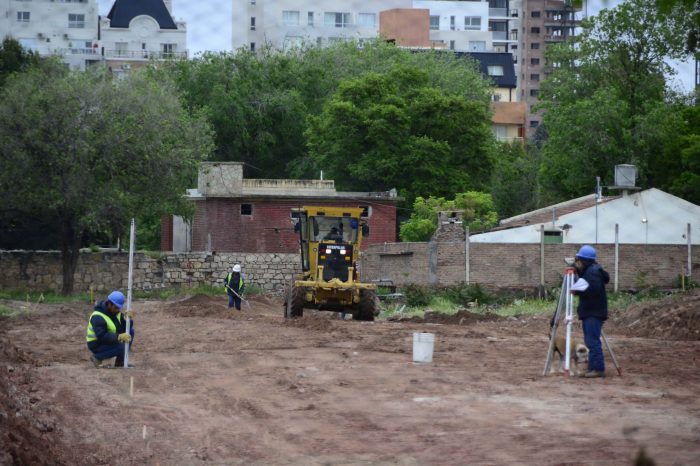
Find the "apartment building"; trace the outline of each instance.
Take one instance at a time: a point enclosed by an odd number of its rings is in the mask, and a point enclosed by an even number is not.
[[[83,70],[92,66],[107,66],[117,74],[127,73],[132,66],[140,66],[152,59],[186,57],[186,26],[184,22],[173,20],[171,12],[171,0],[115,0],[107,16],[99,17],[97,0],[0,0],[0,24],[0,39],[8,36],[14,38],[26,49],[37,51],[41,56],[57,55],[73,69]]]
[[[527,116],[528,136],[532,136],[542,121],[542,112],[536,112],[533,108],[538,102],[540,83],[549,72],[549,66],[545,61],[545,51],[547,46],[573,38],[580,23],[577,14],[582,10],[572,6],[570,1],[556,0],[522,0],[522,16],[521,25],[522,29],[520,79],[520,100],[525,102],[527,106]]]
[[[128,73],[130,69],[143,66],[151,60],[158,60],[180,58],[187,58],[186,39],[186,23],[182,21],[175,21],[172,16],[172,0],[115,0],[107,16],[99,18],[99,35],[100,53],[105,65],[117,75]]]
[[[242,47],[254,51],[266,45],[281,49],[292,47],[304,42],[321,45],[338,40],[360,40],[377,38],[379,30],[379,13],[383,10],[394,8],[410,8],[412,4],[411,0],[379,0],[375,1],[347,0],[327,0],[321,1],[299,0],[232,0],[232,46],[234,50]]]
[[[98,9],[96,0],[0,0],[0,25],[0,38],[9,36],[15,39],[26,49],[33,50],[44,56],[59,55],[72,69],[83,69],[101,61],[98,40]]]

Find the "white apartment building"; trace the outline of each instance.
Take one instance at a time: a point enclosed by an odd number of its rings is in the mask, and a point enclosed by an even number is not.
[[[98,33],[98,9],[96,0],[0,0],[0,38],[13,37],[26,49],[35,51],[44,56],[59,55],[71,68],[82,69],[101,60],[97,41]]]
[[[335,40],[363,40],[377,37],[379,29],[379,11],[395,8],[411,8],[412,0],[382,0],[372,1],[350,0],[325,0],[321,1],[299,0],[232,0],[232,45],[234,50],[242,47],[254,51],[263,46],[268,45],[281,49],[307,42],[322,45]]]
[[[175,21],[172,16],[172,0],[166,0],[115,0],[108,14],[99,18],[99,41],[102,57],[109,68],[116,74],[126,73],[133,66],[138,67],[144,65],[153,59],[157,60],[177,58],[187,58],[186,37],[186,24],[182,21]]]
[[[126,73],[132,67],[147,63],[151,59],[161,59],[187,57],[185,22],[172,20],[171,0],[115,0],[107,16],[99,17],[97,0],[0,0],[0,39],[8,36],[14,38],[26,49],[37,51],[41,56],[57,55],[73,69],[83,69],[97,65],[106,65],[117,74]]]

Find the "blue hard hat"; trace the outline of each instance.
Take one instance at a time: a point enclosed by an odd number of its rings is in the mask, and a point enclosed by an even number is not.
[[[107,300],[115,305],[118,309],[122,309],[123,305],[124,307],[125,298],[123,293],[119,291],[114,291],[109,294]]]
[[[578,253],[576,254],[576,258],[586,259],[589,260],[596,260],[596,249],[589,245],[585,245],[580,248],[580,249]]]

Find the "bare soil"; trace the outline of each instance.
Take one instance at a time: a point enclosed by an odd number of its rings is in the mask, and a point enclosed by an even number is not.
[[[226,299],[200,296],[173,302],[136,301],[136,337],[128,369],[94,369],[85,345],[85,327],[92,307],[86,304],[25,306],[21,315],[0,320],[0,464],[42,465],[463,465],[467,464],[600,465],[631,464],[642,448],[659,465],[700,465],[700,295],[696,292],[633,308],[622,314],[613,314],[604,328],[624,373],[619,376],[606,352],[607,378],[583,379],[557,374],[542,376],[546,356],[549,315],[518,317],[481,316],[465,311],[454,317],[369,322],[341,321],[336,314],[306,311],[303,318],[285,321],[279,297],[252,297],[250,307],[234,314],[226,308]],[[413,332],[435,333],[433,363],[412,363]],[[2,302],[3,306],[22,308],[24,303]]]

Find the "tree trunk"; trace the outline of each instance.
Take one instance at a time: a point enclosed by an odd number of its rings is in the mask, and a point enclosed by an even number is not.
[[[63,283],[61,293],[64,295],[69,295],[73,292],[74,280],[74,274],[76,269],[80,251],[81,234],[76,231],[76,228],[71,219],[64,219],[62,226],[62,244],[61,248],[62,268]]]

